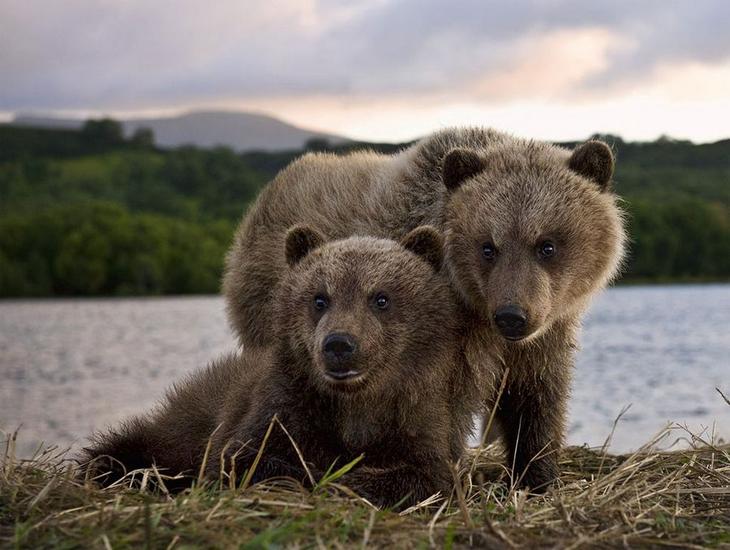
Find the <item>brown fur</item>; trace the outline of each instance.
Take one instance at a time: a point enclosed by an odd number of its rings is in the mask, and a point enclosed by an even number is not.
[[[300,448],[314,476],[320,476],[333,464],[341,466],[364,454],[364,462],[341,480],[378,504],[412,503],[451,486],[450,463],[458,460],[471,427],[471,414],[478,400],[476,388],[466,391],[473,376],[469,371],[459,333],[462,322],[453,291],[438,273],[443,245],[439,232],[421,227],[405,237],[400,245],[392,241],[360,237],[322,244],[325,238],[302,226],[290,230],[284,240],[286,270],[274,298],[276,341],[269,351],[250,351],[217,363],[172,391],[163,407],[152,415],[128,422],[122,429],[98,438],[95,446],[87,452],[87,460],[106,453],[131,469],[156,464],[170,472],[197,473],[208,439],[215,429],[207,472],[212,479],[234,466],[239,477],[250,465],[275,414]],[[267,442],[263,458],[255,472],[253,482],[277,476],[290,476],[306,482],[305,471],[286,433],[276,424]],[[353,365],[363,375],[351,381],[334,381],[327,376],[322,342],[332,333],[352,334],[358,345]],[[312,300],[322,293],[330,302],[325,311],[316,311]],[[373,300],[384,293],[390,299],[385,311],[375,307]]]
[[[522,483],[539,490],[557,476],[557,455],[564,437],[566,408],[580,318],[590,298],[615,274],[621,258],[624,238],[621,215],[613,195],[607,191],[613,168],[613,157],[605,144],[593,141],[578,148],[574,154],[544,143],[520,142],[520,147],[502,146],[480,152],[484,168],[454,190],[446,214],[447,265],[452,282],[475,317],[468,355],[471,364],[497,366],[491,386],[497,386],[506,366],[510,368],[506,392],[498,406],[497,417],[503,425],[509,456]],[[492,322],[497,310],[508,303],[521,307],[527,314],[526,338],[514,343],[502,338]],[[545,240],[555,244],[556,251],[553,257],[540,258],[538,249]],[[490,262],[480,252],[484,242],[493,243],[498,253]],[[493,405],[494,394],[487,399]]]
[[[615,275],[621,259],[624,239],[620,212],[609,186],[614,160],[605,143],[589,142],[572,151],[546,143],[522,140],[492,130],[471,128],[443,130],[393,157],[361,152],[343,157],[311,153],[292,163],[267,186],[242,222],[227,261],[224,288],[231,323],[244,346],[270,344],[276,337],[271,299],[286,269],[281,249],[285,232],[290,225],[305,223],[333,239],[362,234],[399,239],[417,225],[430,224],[444,231],[446,238],[445,273],[460,296],[471,320],[466,323],[469,361],[477,369],[479,385],[488,406],[495,406],[495,389],[509,367],[507,391],[498,405],[498,416],[504,428],[510,459],[520,484],[544,488],[557,474],[557,452],[563,441],[566,406],[580,317],[591,297]],[[507,303],[522,307],[528,315],[528,338],[512,343],[501,336],[492,320],[497,309]],[[539,261],[535,249],[544,239],[554,240],[558,253],[548,261]],[[494,261],[484,262],[481,245],[490,239],[499,251]]]

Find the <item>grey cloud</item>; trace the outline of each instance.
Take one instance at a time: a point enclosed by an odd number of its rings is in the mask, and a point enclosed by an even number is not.
[[[444,47],[439,58],[434,61],[447,79],[468,77],[469,71],[494,69],[499,61],[508,60],[510,47],[527,34],[553,30],[601,27],[620,33],[636,43],[636,49],[623,53],[614,53],[604,73],[587,85],[597,85],[638,76],[660,63],[680,61],[696,61],[714,63],[730,57],[730,35],[725,28],[730,18],[730,3],[720,0],[697,2],[661,1],[654,0],[639,2],[620,0],[605,2],[526,0],[506,3],[472,0],[448,3],[432,0],[405,0],[389,4],[380,12],[371,14],[368,19],[356,22],[358,28],[349,30],[348,35],[364,37],[372,46],[371,64],[376,59],[389,60],[379,68],[375,66],[370,68],[380,72],[417,63],[426,45],[453,32],[461,39],[457,48]]]
[[[35,2],[6,0],[0,8],[3,31],[0,35],[0,109],[127,108],[229,97],[270,95],[419,93],[457,88],[477,74],[488,75],[509,64],[517,44],[527,36],[549,31],[602,27],[619,33],[637,43],[632,52],[614,52],[606,69],[583,84],[587,89],[640,79],[658,64],[693,60],[712,64],[730,57],[730,35],[723,26],[730,18],[730,3],[718,0],[691,3],[678,1],[612,2],[525,0],[515,2],[410,0],[336,2],[332,0],[313,4],[311,9],[293,0],[269,3],[165,1],[95,2],[79,0]]]

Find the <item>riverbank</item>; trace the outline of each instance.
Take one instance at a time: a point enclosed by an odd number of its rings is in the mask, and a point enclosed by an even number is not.
[[[212,298],[221,296],[220,292],[201,292],[191,291],[186,293],[157,293],[153,292],[147,293],[128,293],[85,295],[61,294],[17,295],[0,296],[0,303],[10,303],[24,301],[33,302],[68,301],[94,301],[98,300],[111,301],[116,301],[132,299],[139,300],[182,299]],[[622,277],[607,288],[656,287],[670,287],[717,286],[730,284],[730,278],[722,277],[678,277],[656,278]]]
[[[567,447],[561,459],[561,477],[557,487],[544,496],[531,496],[510,488],[494,446],[469,455],[459,469],[460,486],[447,497],[403,512],[377,510],[329,476],[312,492],[287,479],[233,490],[199,486],[176,496],[119,486],[104,490],[74,479],[74,466],[51,448],[24,462],[13,457],[15,440],[8,440],[0,475],[0,546],[23,548],[54,547],[157,548],[192,547],[230,547],[253,548],[275,546],[312,547],[396,546],[400,548],[489,546],[493,548],[611,546],[723,546],[730,543],[730,445],[707,442],[687,434],[694,447],[677,452],[655,452],[650,444],[633,454],[616,456],[583,447]],[[148,486],[160,475],[156,470],[135,473],[133,484]]]

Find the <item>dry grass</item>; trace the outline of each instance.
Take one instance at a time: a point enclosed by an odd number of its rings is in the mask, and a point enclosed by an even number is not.
[[[530,496],[510,488],[500,463],[498,450],[493,447],[471,454],[455,472],[462,484],[446,498],[437,498],[401,513],[377,510],[338,483],[339,472],[330,473],[312,492],[287,479],[232,490],[199,485],[173,498],[163,490],[152,493],[147,488],[165,478],[155,470],[132,472],[124,483],[105,490],[76,480],[74,466],[52,449],[41,450],[33,460],[19,460],[13,457],[14,435],[8,441],[0,475],[0,546],[23,548],[130,547],[162,548],[205,547],[320,547],[395,546],[401,548],[437,546],[454,547],[563,547],[730,547],[730,446],[687,435],[686,450],[663,452],[654,450],[656,439],[633,455],[614,456],[598,450],[574,447],[566,449],[561,460],[562,475],[557,487],[544,496]],[[670,430],[675,438],[677,427]]]

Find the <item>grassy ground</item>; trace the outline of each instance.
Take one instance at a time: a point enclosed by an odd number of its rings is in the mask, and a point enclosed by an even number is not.
[[[233,490],[199,486],[173,497],[146,489],[163,476],[153,470],[133,473],[125,484],[105,489],[75,480],[75,467],[53,448],[40,452],[33,460],[19,460],[13,457],[14,438],[8,440],[0,474],[0,547],[35,548],[62,548],[307,547],[334,547],[395,546],[400,548],[429,547],[616,547],[730,547],[730,445],[714,443],[684,433],[686,450],[667,452],[653,451],[654,441],[635,454],[619,456],[585,448],[566,448],[561,459],[562,476],[557,486],[545,496],[530,496],[510,488],[495,446],[471,453],[459,468],[460,485],[446,498],[438,498],[400,513],[376,509],[337,482],[337,472],[322,480],[313,492],[285,479]]]

